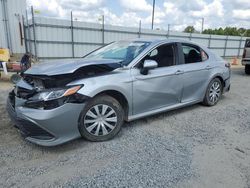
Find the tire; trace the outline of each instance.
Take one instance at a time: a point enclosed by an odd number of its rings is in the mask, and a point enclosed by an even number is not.
[[[245,73],[249,75],[250,75],[250,65],[245,65]]]
[[[79,122],[79,129],[81,136],[88,140],[96,142],[99,141],[104,141],[112,139],[120,131],[124,121],[124,111],[122,107],[118,101],[112,97],[111,97],[107,95],[102,95],[94,98],[89,102],[83,110],[80,115]]]
[[[209,106],[213,106],[217,104],[222,94],[223,85],[222,84],[220,80],[221,79],[215,78],[209,83],[207,90],[206,91],[206,92],[203,102],[204,105]],[[215,88],[219,87],[218,88],[218,89]]]

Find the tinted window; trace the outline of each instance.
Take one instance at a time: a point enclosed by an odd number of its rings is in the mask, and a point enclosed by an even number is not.
[[[196,46],[192,45],[182,44],[182,50],[184,55],[185,63],[186,64],[191,63],[202,62],[203,59],[207,59],[207,56],[205,52],[200,50],[200,48]]]
[[[165,67],[175,65],[175,48],[174,44],[168,44],[166,45],[162,45],[151,51],[143,60],[154,60],[158,63],[158,67]]]

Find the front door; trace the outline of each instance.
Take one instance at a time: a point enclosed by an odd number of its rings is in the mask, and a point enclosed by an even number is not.
[[[133,78],[133,113],[134,115],[165,107],[173,105],[180,103],[181,99],[181,94],[183,86],[180,75],[181,72],[178,72],[178,69],[176,65],[177,57],[176,55],[177,49],[175,44],[166,44],[158,47],[154,49],[144,58],[140,62],[137,66],[131,69],[131,73]],[[153,60],[158,63],[158,67],[149,71],[147,75],[140,74],[141,67],[143,66],[143,62],[148,59]]]

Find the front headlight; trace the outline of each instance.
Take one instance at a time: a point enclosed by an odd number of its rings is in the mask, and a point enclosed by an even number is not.
[[[30,98],[30,100],[35,101],[48,101],[57,99],[75,94],[81,87],[82,86],[76,86],[72,87],[63,89],[59,89],[47,91],[41,92],[37,94]]]

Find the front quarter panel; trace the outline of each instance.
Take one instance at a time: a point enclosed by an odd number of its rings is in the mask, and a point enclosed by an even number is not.
[[[122,68],[114,71],[108,74],[103,75],[99,76],[86,78],[77,80],[70,83],[67,85],[85,85],[77,92],[81,94],[92,98],[101,93],[105,91],[112,90],[119,92],[124,95],[128,102],[129,108],[129,116],[132,111],[132,79],[130,75],[130,69]]]

